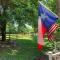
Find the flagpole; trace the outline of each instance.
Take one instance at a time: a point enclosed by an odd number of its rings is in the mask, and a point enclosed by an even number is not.
[[[58,15],[57,15],[48,8],[40,1],[38,0],[38,3],[42,5],[49,11],[57,17],[59,18],[57,19],[60,19]]]

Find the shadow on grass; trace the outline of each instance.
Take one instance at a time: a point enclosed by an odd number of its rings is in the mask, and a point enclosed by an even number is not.
[[[44,55],[44,51],[41,51],[41,52],[37,50],[37,42],[36,42],[32,40],[27,39],[29,40],[26,39],[21,39],[19,40],[15,40],[8,42],[0,43],[0,58],[1,56],[0,60],[9,60],[9,59],[14,60],[35,60],[36,57],[39,57]],[[3,58],[4,58],[5,59],[3,59]]]

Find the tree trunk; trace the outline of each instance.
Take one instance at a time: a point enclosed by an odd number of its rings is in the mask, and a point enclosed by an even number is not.
[[[60,0],[57,0],[57,13],[60,18]]]
[[[2,41],[5,41],[6,39],[6,20],[2,22]]]
[[[6,12],[5,11],[8,6],[9,0],[0,0],[0,7],[1,5],[0,10],[0,16],[4,17],[2,18],[1,19],[1,27],[2,25],[1,31],[2,37],[2,41],[5,41],[6,39],[6,21],[8,21],[4,18],[6,18]]]

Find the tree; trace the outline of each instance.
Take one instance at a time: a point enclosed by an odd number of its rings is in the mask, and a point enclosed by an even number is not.
[[[57,0],[57,13],[60,18],[60,0]]]
[[[0,28],[1,28],[2,40],[3,41],[7,40],[6,39],[6,9],[8,6],[8,4],[9,0],[0,0],[0,21],[1,27]]]
[[[18,25],[18,29],[19,31],[23,31],[22,27],[23,28],[24,28],[26,23],[27,23],[32,26],[33,26],[33,27],[36,32],[37,28],[37,24],[38,20],[37,21],[38,17],[37,19],[38,15],[38,12],[37,7],[38,9],[38,5],[37,2],[38,4],[37,0],[33,1],[35,0],[30,1],[32,0],[22,0],[24,1],[20,0],[11,0],[10,9],[10,14],[8,11],[9,14],[7,16],[9,20],[10,18],[10,21],[13,21],[13,16],[14,18],[14,20],[17,21]]]

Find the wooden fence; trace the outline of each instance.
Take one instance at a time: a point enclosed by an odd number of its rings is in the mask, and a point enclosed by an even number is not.
[[[60,60],[60,52],[55,53],[49,52],[48,51],[49,60]]]

